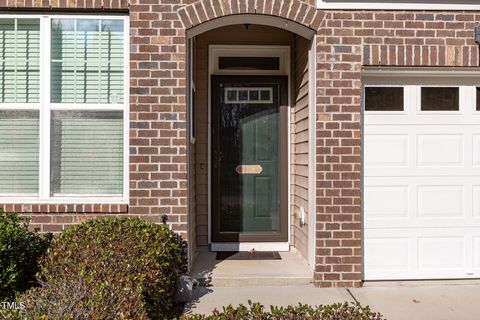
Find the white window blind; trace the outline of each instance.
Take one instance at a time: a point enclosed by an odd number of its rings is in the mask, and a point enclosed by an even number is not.
[[[39,187],[39,116],[38,111],[6,111],[0,110],[0,193],[5,194],[18,195],[27,194],[37,194]]]
[[[122,112],[60,111],[54,111],[52,116],[51,135],[51,159],[52,163],[51,185],[52,195],[69,195],[86,194],[115,195],[122,194],[123,186],[123,121]]]
[[[40,34],[40,19],[0,19],[0,103],[39,103],[39,98]]]
[[[52,103],[83,103],[112,104],[123,103],[124,36],[122,20],[94,19],[52,19],[51,32],[51,99]]]

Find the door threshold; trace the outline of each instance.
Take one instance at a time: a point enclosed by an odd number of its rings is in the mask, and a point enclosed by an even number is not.
[[[258,251],[273,251],[286,252],[290,251],[290,246],[289,242],[240,242],[242,243],[234,242],[219,242],[213,243],[213,241],[210,245],[210,250],[215,252],[216,251],[249,251],[253,250]]]

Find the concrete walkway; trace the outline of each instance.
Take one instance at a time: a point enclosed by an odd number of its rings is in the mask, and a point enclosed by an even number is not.
[[[425,320],[480,320],[480,285],[445,285],[423,286],[372,286],[356,289],[322,289],[316,288],[311,285],[301,285],[299,286],[248,286],[199,288],[196,292],[195,300],[187,305],[186,313],[192,313],[209,314],[215,308],[219,309],[228,304],[237,305],[241,303],[247,304],[248,299],[262,303],[266,306],[296,304],[300,303],[315,305],[357,300],[364,306],[368,305],[374,310],[381,313],[388,320],[414,320],[418,319]]]

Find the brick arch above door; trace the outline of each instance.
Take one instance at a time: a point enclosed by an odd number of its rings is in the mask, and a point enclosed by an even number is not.
[[[180,8],[177,12],[185,28],[188,29],[198,26],[203,23],[215,19],[227,16],[246,14],[264,15],[282,18],[295,22],[303,26],[316,31],[319,27],[324,17],[324,13],[316,8],[310,1],[294,0],[290,1],[278,0],[247,0],[243,1],[239,0],[198,0],[191,4]]]

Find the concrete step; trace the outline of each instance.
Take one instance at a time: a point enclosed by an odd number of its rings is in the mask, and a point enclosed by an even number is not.
[[[201,285],[222,287],[233,286],[274,286],[297,285],[307,285],[313,283],[313,272],[304,259],[295,251],[280,253],[281,260],[225,260],[219,261],[215,259],[216,254],[207,250],[197,252],[196,260],[192,269],[191,276],[199,281]]]
[[[275,276],[267,276],[255,274],[250,275],[234,276],[227,276],[215,275],[211,280],[210,285],[218,287],[249,286],[275,286],[298,285],[306,285],[311,284],[313,280],[311,276],[297,276],[276,274]]]

